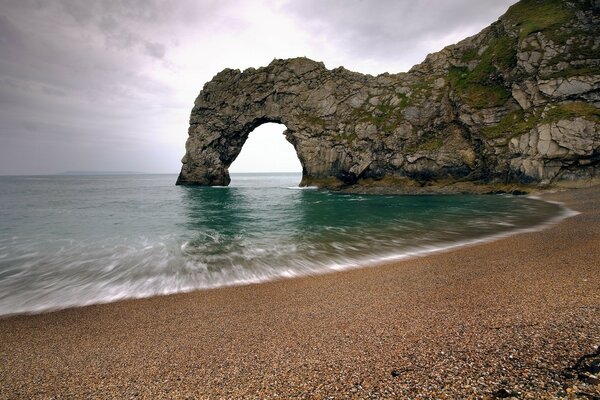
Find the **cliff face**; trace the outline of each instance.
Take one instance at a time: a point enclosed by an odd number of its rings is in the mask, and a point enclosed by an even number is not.
[[[196,100],[190,119],[189,135],[178,184],[225,185],[229,183],[228,167],[238,155],[249,133],[263,122],[279,122],[286,126],[285,136],[295,148],[303,168],[302,184],[324,187],[378,186],[411,189],[440,187],[462,182],[490,184],[513,183],[538,186],[568,181],[581,184],[600,176],[600,0],[523,0],[513,6],[496,22],[476,35],[428,56],[425,61],[405,73],[369,76],[339,68],[329,71],[321,64],[305,58],[275,60],[267,67],[242,71],[225,69],[206,84]]]

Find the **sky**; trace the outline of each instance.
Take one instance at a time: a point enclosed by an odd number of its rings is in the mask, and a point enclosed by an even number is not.
[[[324,63],[329,69],[341,66],[363,73],[401,72],[422,61],[426,55],[476,33],[497,19],[516,0],[114,0],[0,0],[0,175],[47,174],[78,170],[175,173],[180,170],[191,109],[201,87],[222,69],[267,66],[273,59],[305,56]],[[252,132],[240,155],[231,168],[231,172],[278,171],[299,171],[300,165],[291,146],[281,134],[285,126],[266,123]]]

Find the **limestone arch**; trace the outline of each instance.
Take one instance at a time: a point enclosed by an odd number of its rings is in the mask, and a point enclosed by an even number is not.
[[[182,160],[183,165],[177,183],[191,185],[225,186],[230,184],[229,167],[240,152],[250,132],[260,125],[270,122],[281,124],[287,127],[283,133],[287,141],[292,144],[302,167],[302,186],[313,183],[314,179],[331,177],[339,171],[341,176],[346,176],[345,171],[349,170],[347,151],[341,146],[329,146],[327,138],[335,136],[334,130],[326,127],[327,116],[334,115],[335,107],[332,103],[336,86],[333,82],[319,82],[323,71],[327,71],[321,63],[302,58],[290,63],[274,62],[271,66],[257,70],[250,69],[243,72],[227,69],[218,74],[206,84],[196,100],[190,119],[189,137],[186,143],[186,154]],[[290,87],[290,76],[298,80],[296,87]],[[321,100],[305,98],[319,94]]]

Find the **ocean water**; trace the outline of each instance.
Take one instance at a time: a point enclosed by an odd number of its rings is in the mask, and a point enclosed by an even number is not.
[[[379,261],[414,256],[538,227],[566,215],[567,210],[558,205],[524,197],[456,195],[436,196],[396,196],[350,195],[297,187],[300,174],[235,174],[230,187],[175,187],[176,175],[0,177],[0,315],[35,312],[111,301],[298,276],[373,264]]]

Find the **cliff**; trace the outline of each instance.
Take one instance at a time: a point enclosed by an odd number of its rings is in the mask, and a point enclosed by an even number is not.
[[[178,184],[225,185],[229,183],[228,167],[236,158],[250,132],[262,123],[277,122],[286,125],[285,137],[294,146],[303,168],[302,185],[356,189],[380,187],[407,192],[436,191],[441,188],[474,191],[515,184],[533,187],[569,183],[580,186],[600,177],[600,0],[523,0],[511,7],[499,20],[476,35],[427,56],[426,60],[405,73],[370,76],[339,68],[328,71],[323,64],[304,58],[275,60],[266,67],[242,71],[225,69],[206,84],[196,100],[190,119],[189,135]]]

